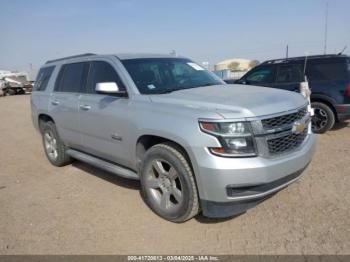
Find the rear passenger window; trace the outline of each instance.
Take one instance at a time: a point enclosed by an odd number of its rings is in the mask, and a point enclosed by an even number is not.
[[[280,83],[297,82],[302,82],[303,80],[302,66],[300,65],[282,65],[280,66],[279,66],[277,75],[276,80],[276,82]]]
[[[95,93],[95,87],[97,83],[110,82],[114,82],[118,85],[119,89],[120,90],[124,92],[125,88],[117,73],[113,67],[108,63],[103,61],[95,61],[91,63],[91,66],[88,80],[88,84],[87,93]]]
[[[307,75],[309,79],[309,80],[313,81],[328,80],[347,80],[349,76],[348,71],[347,64],[344,62],[331,62],[329,63],[311,63],[307,65]]]
[[[35,91],[44,91],[46,88],[55,66],[48,66],[50,67],[41,68],[39,72],[38,73],[33,89]]]
[[[63,65],[60,72],[56,82],[55,91],[62,92],[80,92],[83,88],[86,82],[86,79],[88,67],[88,63],[71,63],[73,64],[69,64]]]

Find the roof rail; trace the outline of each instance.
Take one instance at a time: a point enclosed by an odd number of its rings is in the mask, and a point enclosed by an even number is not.
[[[298,60],[304,60],[306,56],[308,58],[306,59],[324,58],[338,57],[342,57],[346,55],[338,54],[328,54],[324,55],[317,55],[303,56],[297,57],[283,58],[277,59],[267,60],[260,64],[268,64],[281,63]]]
[[[67,59],[76,58],[90,56],[95,55],[97,54],[91,53],[87,53],[83,54],[77,55],[65,57],[57,59],[49,60],[44,64],[46,64],[54,62],[63,60]]]

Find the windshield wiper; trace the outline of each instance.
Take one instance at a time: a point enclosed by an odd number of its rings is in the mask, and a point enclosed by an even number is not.
[[[215,85],[217,84],[209,83],[205,83],[205,84],[190,86],[182,89],[184,90],[185,89],[189,89],[201,87],[210,86]]]
[[[170,93],[175,91],[179,91],[183,89],[175,88],[167,88],[169,89],[165,89],[158,92],[155,94],[165,94]]]
[[[182,90],[195,88],[208,86],[215,85],[217,84],[211,83],[205,83],[205,84],[190,86],[186,87],[174,88],[170,88],[162,90],[156,93],[157,94],[164,94],[171,93],[175,91],[180,91]]]

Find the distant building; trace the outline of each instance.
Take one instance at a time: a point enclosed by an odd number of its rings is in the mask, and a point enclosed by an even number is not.
[[[234,59],[228,59],[220,62],[214,65],[214,73],[223,79],[238,79],[251,69],[256,66],[259,62],[255,60],[251,60],[245,59],[236,58]]]

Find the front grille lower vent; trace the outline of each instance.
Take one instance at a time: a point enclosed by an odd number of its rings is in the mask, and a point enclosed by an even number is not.
[[[284,153],[291,151],[295,149],[301,145],[305,139],[307,135],[307,128],[305,128],[305,129],[302,133],[298,134],[293,133],[285,135],[280,137],[267,140],[268,148],[270,154],[272,155]]]

